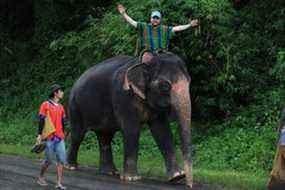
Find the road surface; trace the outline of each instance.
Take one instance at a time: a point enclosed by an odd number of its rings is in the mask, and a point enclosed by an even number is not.
[[[118,176],[110,176],[100,175],[95,167],[85,166],[81,166],[79,170],[75,171],[64,171],[64,184],[68,190],[182,190],[186,189],[185,185],[182,181],[180,184],[171,184],[161,180],[162,181],[151,179],[144,179],[140,181],[136,182],[126,182],[120,181]],[[55,167],[51,166],[48,171],[46,177],[49,185],[46,187],[40,187],[36,182],[36,176],[38,175],[41,161],[39,160],[31,160],[20,157],[14,156],[10,156],[0,155],[0,190],[48,190],[55,189],[55,180],[56,176],[55,171]],[[198,183],[195,183],[193,190],[226,190],[220,187],[213,187],[210,185]]]

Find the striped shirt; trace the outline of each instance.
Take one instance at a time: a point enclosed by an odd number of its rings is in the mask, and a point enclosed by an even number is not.
[[[143,51],[147,50],[153,52],[154,52],[161,49],[164,50],[168,50],[169,46],[169,42],[174,33],[172,30],[173,27],[169,26],[162,25],[154,26],[150,23],[138,22],[137,26],[138,30],[138,35],[137,50],[137,54],[139,54]]]

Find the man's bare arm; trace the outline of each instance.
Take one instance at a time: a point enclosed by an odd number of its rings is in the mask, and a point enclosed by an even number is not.
[[[119,4],[117,7],[117,8],[120,13],[121,14],[122,14],[125,20],[131,25],[136,28],[137,28],[137,22],[130,17],[126,12],[126,9],[122,6],[124,5]]]
[[[190,28],[191,27],[195,27],[199,25],[197,24],[199,24],[197,19],[195,20],[191,20],[189,24],[184,25],[174,26],[172,29],[173,32],[177,32],[185,30]]]

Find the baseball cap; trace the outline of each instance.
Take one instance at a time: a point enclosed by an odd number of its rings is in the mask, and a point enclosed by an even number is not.
[[[160,12],[158,11],[152,11],[151,16],[151,18],[156,17],[157,17],[161,18],[162,16]]]

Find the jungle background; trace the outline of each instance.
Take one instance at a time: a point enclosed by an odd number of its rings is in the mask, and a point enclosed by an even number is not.
[[[104,1],[87,0],[0,0],[0,135],[1,153],[16,153],[12,146],[27,147],[34,144],[37,133],[37,114],[39,106],[46,98],[48,87],[55,82],[65,86],[65,97],[63,103],[66,107],[69,91],[78,77],[87,69],[103,60],[119,54],[134,55],[137,35],[135,30],[126,23],[116,9],[117,3],[122,3],[127,9],[128,14],[136,20],[148,22],[150,12],[157,9],[163,12],[163,22],[171,25],[186,24],[189,17],[199,19],[201,27],[177,33],[173,39],[170,50],[176,53],[184,59],[192,79],[191,92],[193,108],[193,122],[192,129],[193,139],[194,171],[211,171],[206,174],[196,174],[200,180],[209,180],[211,174],[226,178],[220,183],[229,184],[227,176],[241,178],[239,174],[243,174],[253,181],[260,175],[264,183],[271,169],[278,137],[277,127],[281,109],[284,104],[285,74],[285,1],[281,0],[139,0]],[[146,126],[140,138],[140,156],[147,162],[156,157],[162,158]],[[94,134],[90,133],[86,136],[81,151],[98,152],[97,141]],[[119,133],[113,143],[114,152],[121,156],[122,152],[122,141]],[[176,123],[169,123],[178,146],[179,140],[176,130]],[[246,185],[239,184],[239,179],[234,186],[246,189]],[[259,184],[258,189],[265,185]]]

